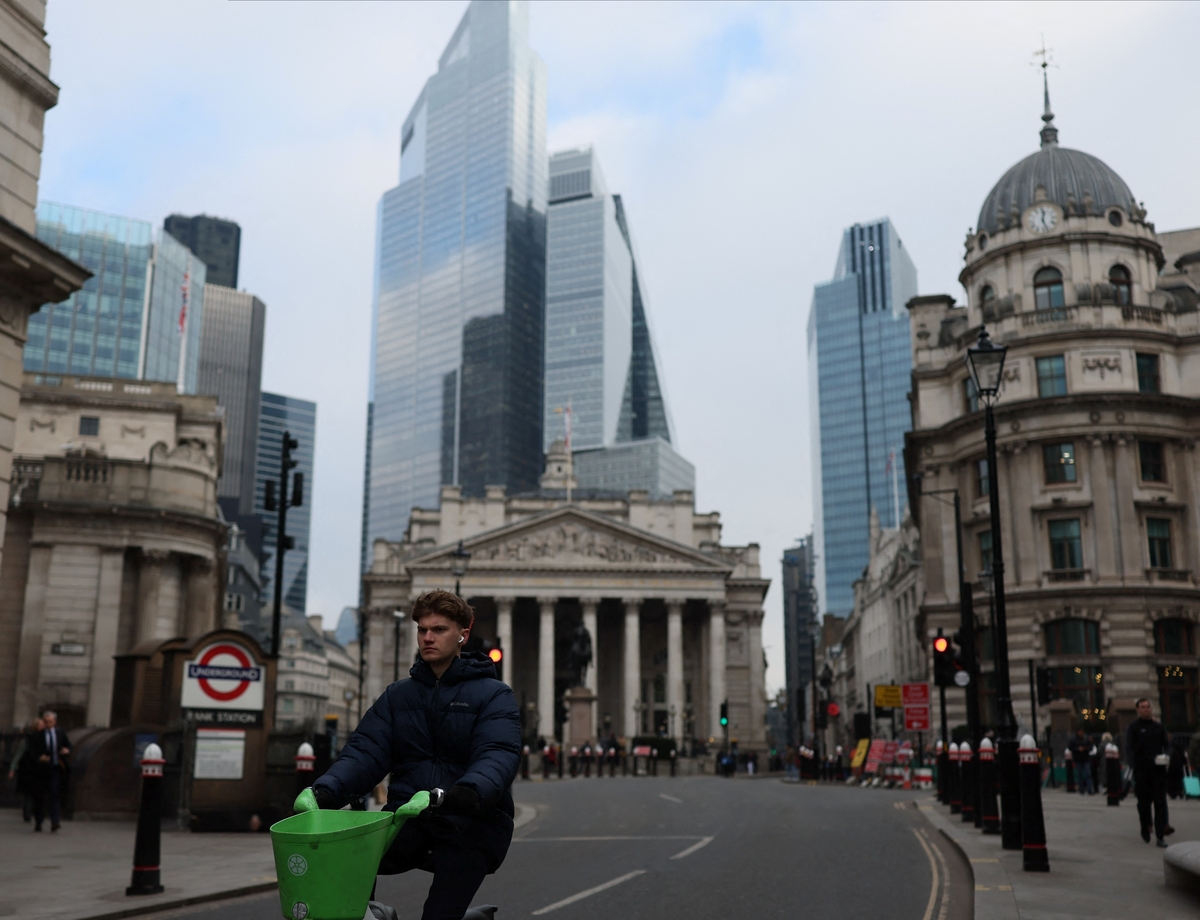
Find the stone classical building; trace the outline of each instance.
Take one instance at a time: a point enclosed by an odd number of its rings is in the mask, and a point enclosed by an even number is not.
[[[569,653],[575,631],[581,623],[592,638],[594,664],[586,672],[586,685],[595,695],[594,724],[599,732],[628,736],[655,734],[683,739],[720,738],[719,705],[728,699],[731,736],[746,750],[765,746],[765,663],[761,639],[762,603],[770,582],[761,577],[757,545],[721,546],[719,513],[696,513],[692,493],[678,490],[670,501],[651,501],[645,492],[605,493],[573,490],[573,501],[566,502],[566,452],[561,440],[552,445],[539,491],[509,496],[502,487],[489,487],[485,498],[465,498],[458,487],[443,486],[439,510],[414,509],[404,542],[375,541],[372,569],[364,576],[369,701],[380,695],[393,673],[394,610],[409,610],[414,597],[434,588],[454,589],[450,557],[459,541],[472,556],[460,590],[477,610],[476,636],[498,639],[504,652],[504,679],[512,685],[524,712],[526,738],[560,734],[558,705],[570,683]],[[400,634],[402,662],[416,658],[415,629],[406,619]]]
[[[128,380],[28,374],[16,415],[15,460],[5,533],[6,550],[0,563],[0,725],[22,724],[45,705],[57,710],[65,727],[109,725],[114,675],[113,657],[149,640],[201,635],[219,626],[225,528],[217,507],[217,481],[221,463],[223,422],[214,397],[177,396],[175,385]]]
[[[988,476],[999,476],[1012,689],[1019,722],[1030,724],[1029,661],[1050,668],[1056,695],[1072,700],[1085,725],[1098,728],[1140,696],[1152,697],[1170,730],[1196,728],[1198,693],[1196,625],[1200,618],[1200,539],[1197,535],[1200,494],[1196,447],[1200,426],[1200,258],[1183,253],[1168,265],[1155,227],[1122,178],[1096,157],[1060,146],[1047,95],[1040,149],[1011,168],[990,192],[968,237],[960,279],[968,298],[961,306],[948,296],[918,297],[909,303],[913,327],[912,431],[907,440],[908,470],[922,473],[924,490],[956,489],[962,500],[966,571],[973,586],[984,672],[980,687],[985,721],[995,718],[987,583],[977,574],[989,569],[991,552]],[[938,626],[954,631],[959,618],[953,510],[919,494],[921,486],[910,481],[910,501],[918,513],[926,593],[923,606],[927,642]],[[998,470],[986,468],[983,413],[967,378],[965,353],[985,323],[993,339],[1009,348],[997,407]],[[962,722],[963,693],[952,691],[952,721]]]
[[[57,104],[58,88],[49,78],[50,52],[44,28],[45,0],[0,0],[0,127],[0,154],[6,167],[0,171],[0,494],[10,481],[14,432],[22,382],[22,353],[27,334],[29,316],[46,303],[63,301],[81,287],[91,273],[36,239],[36,216],[45,112]],[[0,530],[2,534],[5,510],[0,506]]]

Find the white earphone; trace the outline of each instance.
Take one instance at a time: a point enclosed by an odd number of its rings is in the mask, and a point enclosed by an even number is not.
[[[458,644],[462,644],[465,640],[465,637],[460,637],[458,641],[460,643]]]

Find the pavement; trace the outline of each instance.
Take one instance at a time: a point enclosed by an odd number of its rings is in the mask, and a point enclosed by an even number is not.
[[[514,786],[522,821],[501,871],[487,878],[474,903],[500,904],[500,917],[548,917],[553,920],[615,915],[627,920],[675,918],[792,917],[801,912],[807,920],[831,920],[884,914],[908,920],[969,920],[969,869],[953,847],[931,828],[912,804],[913,793],[780,783],[777,777],[749,783],[700,776],[519,782]],[[204,904],[173,907],[154,916],[194,920],[276,920],[280,915],[277,893],[270,891]],[[63,876],[22,889],[20,916],[92,917],[98,901],[72,894]],[[419,917],[430,876],[416,872],[379,879],[378,898],[395,906],[401,918]],[[270,861],[269,845],[262,835],[236,835],[244,861]],[[48,915],[28,897],[35,887],[44,900],[48,890],[75,903],[77,910]],[[129,870],[124,859],[117,859],[108,885],[109,896],[120,905]],[[164,858],[164,884],[186,889],[185,868]],[[163,835],[217,848],[231,843],[226,835]],[[7,841],[13,824],[0,826],[0,837]],[[49,843],[72,846],[72,837],[64,836]],[[131,826],[123,849],[131,853]],[[20,859],[20,846],[4,851]]]
[[[1162,850],[1141,840],[1135,801],[1130,796],[1117,807],[1107,807],[1105,795],[1083,796],[1045,788],[1043,802],[1050,873],[1024,872],[1021,851],[1002,850],[999,835],[987,836],[953,816],[931,796],[922,796],[918,804],[923,814],[956,843],[970,861],[975,875],[975,920],[1069,920],[1076,917],[1091,920],[1194,920],[1200,910],[1199,895],[1165,887]],[[1169,801],[1170,822],[1177,830],[1167,843],[1200,840],[1200,802],[1179,800]]]

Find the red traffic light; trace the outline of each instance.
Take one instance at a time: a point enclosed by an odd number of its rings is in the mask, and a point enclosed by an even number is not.
[[[503,657],[503,651],[499,648],[492,648],[487,653],[490,660],[494,663],[500,663]]]
[[[934,639],[934,652],[943,653],[947,651],[949,647],[949,639],[940,636]]]
[[[840,706],[835,702],[830,702],[827,706],[827,714],[831,717],[837,717],[840,713]]]

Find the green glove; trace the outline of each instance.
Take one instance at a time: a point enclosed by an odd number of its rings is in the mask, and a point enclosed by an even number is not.
[[[305,788],[296,798],[292,808],[295,812],[300,813],[320,809],[311,788]]]

